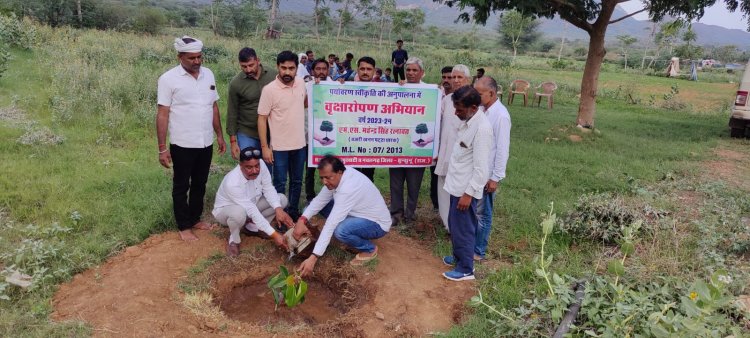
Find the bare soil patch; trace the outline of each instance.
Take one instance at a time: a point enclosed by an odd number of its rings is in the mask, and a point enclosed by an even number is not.
[[[750,180],[746,179],[750,176],[750,150],[745,149],[748,145],[739,143],[739,141],[735,141],[731,143],[721,145],[714,150],[714,159],[704,162],[703,169],[703,173],[704,179],[711,180],[719,179],[730,185],[750,192]]]
[[[190,276],[189,269],[202,259],[223,251],[227,233],[224,229],[217,237],[206,231],[196,231],[201,240],[193,243],[183,243],[174,232],[153,235],[141,244],[130,247],[101,265],[77,275],[68,283],[62,285],[53,299],[54,312],[52,318],[57,321],[82,321],[91,325],[95,336],[169,336],[192,337],[218,336],[291,337],[325,336],[332,337],[377,337],[420,336],[446,330],[463,319],[468,311],[464,305],[477,289],[474,283],[446,281],[440,274],[446,270],[438,258],[419,242],[394,231],[376,242],[379,247],[378,264],[368,267],[352,268],[327,255],[317,264],[315,277],[307,279],[310,286],[304,303],[291,310],[282,305],[275,312],[273,298],[266,287],[267,279],[278,271],[278,266],[286,264],[286,255],[258,238],[243,238],[243,252],[238,259],[222,258],[206,270],[210,277],[209,289],[187,294],[178,286]],[[206,295],[204,303],[187,307],[186,299],[197,294]],[[298,261],[286,265],[294,268]]]

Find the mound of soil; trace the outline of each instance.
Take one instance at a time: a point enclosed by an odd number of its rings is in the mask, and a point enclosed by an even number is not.
[[[209,305],[218,315],[199,313],[183,305],[186,295],[179,286],[194,272],[187,272],[201,260],[224,249],[227,232],[215,236],[206,231],[197,231],[199,242],[183,243],[174,232],[153,235],[141,244],[131,247],[101,265],[75,276],[69,283],[63,284],[53,298],[53,321],[82,321],[92,326],[95,336],[127,335],[132,336],[178,336],[182,337],[229,336],[277,337],[329,336],[360,337],[422,336],[434,332],[445,331],[462,319],[467,310],[464,305],[475,292],[475,283],[446,281],[440,274],[446,270],[441,261],[419,242],[393,231],[376,243],[379,247],[378,264],[373,267],[351,268],[345,263],[335,262],[334,257],[323,257],[316,266],[316,276],[308,279],[309,287],[305,302],[292,310],[282,305],[275,312],[273,298],[265,285],[269,277],[278,271],[278,266],[286,263],[286,254],[273,248],[270,243],[256,238],[243,238],[242,249],[262,248],[263,255],[242,260],[252,254],[245,252],[236,260],[225,258],[208,268],[212,281],[209,291],[214,303]],[[286,265],[293,268],[299,261]]]

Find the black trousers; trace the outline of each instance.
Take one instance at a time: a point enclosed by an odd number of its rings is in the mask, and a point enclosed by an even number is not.
[[[173,206],[173,210],[178,228],[180,231],[189,229],[199,222],[203,210],[206,187],[213,151],[213,146],[202,148],[184,148],[170,143],[170,150],[173,166],[173,186],[172,190]]]
[[[355,167],[355,169],[359,171],[367,177],[373,182],[374,182],[374,180],[375,168],[361,168]]]
[[[306,199],[309,203],[313,199],[314,199],[316,195],[315,188],[315,179],[316,167],[307,167],[305,175],[305,191]]]
[[[403,217],[404,220],[411,221],[416,220],[415,214],[424,172],[424,167],[416,168],[389,168],[390,182],[390,195],[391,199],[390,212],[391,216],[399,218]],[[404,183],[406,183],[407,193],[407,197],[406,208],[404,208]]]
[[[438,182],[437,184],[438,177],[435,173],[435,170],[436,166],[431,166],[430,169],[430,196],[434,209],[439,209],[438,198]]]
[[[394,67],[393,70],[394,78],[394,82],[398,83],[400,78],[402,80],[406,80],[405,77],[405,72],[404,67]]]

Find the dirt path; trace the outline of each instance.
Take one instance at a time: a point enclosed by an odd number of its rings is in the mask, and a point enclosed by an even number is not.
[[[101,265],[75,276],[71,282],[62,285],[53,299],[54,312],[52,318],[57,321],[76,320],[92,325],[95,336],[238,336],[331,336],[330,331],[315,331],[316,327],[289,330],[277,329],[269,331],[267,326],[243,323],[221,315],[218,322],[195,315],[182,305],[184,296],[177,284],[187,276],[187,270],[201,259],[218,251],[223,253],[224,241],[204,230],[197,233],[201,239],[194,243],[182,243],[174,232],[153,235],[141,244],[127,248],[124,252]],[[475,284],[471,282],[457,283],[445,280],[440,275],[445,269],[441,262],[426,248],[414,240],[393,231],[377,243],[380,247],[378,264],[374,269],[360,268],[356,270],[358,282],[369,291],[362,304],[345,315],[347,323],[358,329],[345,336],[387,337],[392,336],[423,336],[432,332],[447,330],[459,320],[466,311],[464,304],[475,292]],[[265,262],[258,262],[258,268],[272,268],[282,261],[280,253],[273,252]],[[259,238],[243,239],[243,249],[263,243]]]

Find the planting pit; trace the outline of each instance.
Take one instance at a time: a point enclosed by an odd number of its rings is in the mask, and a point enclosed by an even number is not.
[[[261,278],[249,278],[243,282],[232,287],[226,292],[220,292],[214,295],[216,304],[224,313],[228,317],[235,320],[262,326],[280,324],[287,324],[291,326],[302,324],[313,326],[336,319],[350,310],[352,302],[347,302],[344,296],[344,291],[333,288],[317,278],[307,279],[308,287],[304,302],[292,308],[287,307],[283,302],[276,307],[272,293],[268,287],[266,282],[273,276],[270,274]]]
[[[70,282],[62,284],[53,299],[53,320],[84,322],[92,327],[92,337],[118,336],[213,337],[241,336],[260,337],[345,337],[349,338],[423,336],[446,331],[453,325],[459,324],[471,310],[464,306],[475,293],[475,283],[446,281],[441,275],[446,268],[428,247],[395,231],[376,241],[379,248],[377,264],[354,268],[347,263],[354,256],[341,250],[328,252],[315,266],[315,275],[305,278],[309,285],[305,302],[290,310],[284,303],[274,312],[275,303],[266,283],[284,265],[292,271],[299,266],[301,258],[287,263],[288,254],[277,249],[270,242],[253,237],[243,239],[241,256],[227,259],[222,251],[229,231],[223,228],[218,236],[209,231],[197,230],[198,242],[184,243],[174,231],[153,235],[142,243],[128,248],[105,262],[74,277]]]

